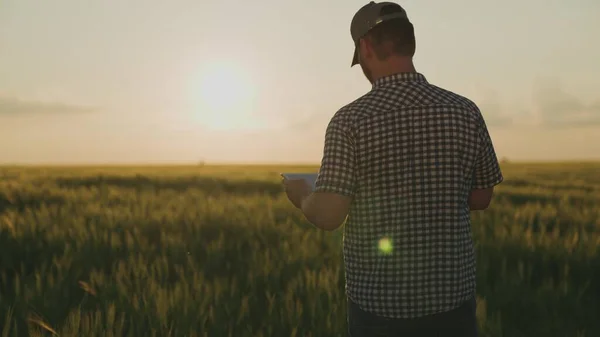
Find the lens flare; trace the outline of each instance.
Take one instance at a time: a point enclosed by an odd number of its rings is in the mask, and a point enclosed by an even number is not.
[[[384,254],[387,255],[391,254],[393,250],[393,244],[390,238],[385,237],[381,239],[380,238],[378,245],[379,251]]]

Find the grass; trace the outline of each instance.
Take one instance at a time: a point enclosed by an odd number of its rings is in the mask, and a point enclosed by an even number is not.
[[[288,203],[279,183],[278,171],[291,170],[315,171],[314,167],[155,166],[151,167],[0,167],[0,336],[346,336],[344,274],[341,253],[341,230],[329,233],[315,229]],[[600,163],[562,164],[503,164],[506,182],[499,186],[491,208],[472,215],[478,266],[478,317],[481,336],[600,336]]]

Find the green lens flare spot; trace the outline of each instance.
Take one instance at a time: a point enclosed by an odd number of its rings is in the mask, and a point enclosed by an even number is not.
[[[385,238],[380,239],[378,244],[378,248],[380,252],[387,255],[392,253],[393,249],[393,245],[392,241],[388,238],[384,237]]]

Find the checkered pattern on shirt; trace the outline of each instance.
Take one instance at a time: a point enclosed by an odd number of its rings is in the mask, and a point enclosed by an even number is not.
[[[349,298],[365,310],[381,316],[396,318],[412,318],[451,310],[475,295],[475,265],[474,248],[471,236],[468,196],[471,188],[486,188],[500,183],[503,179],[495,152],[483,118],[477,106],[468,99],[428,83],[424,76],[418,73],[402,73],[378,79],[367,94],[336,112],[327,127],[323,157],[315,191],[333,192],[354,197],[344,228],[344,258],[346,270],[346,291]],[[392,244],[391,252],[378,248],[382,239],[389,239]]]

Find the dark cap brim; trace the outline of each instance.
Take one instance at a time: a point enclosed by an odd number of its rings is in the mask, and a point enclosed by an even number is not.
[[[358,58],[358,49],[359,48],[355,47],[353,58],[351,66],[352,67],[357,64],[359,63]]]

